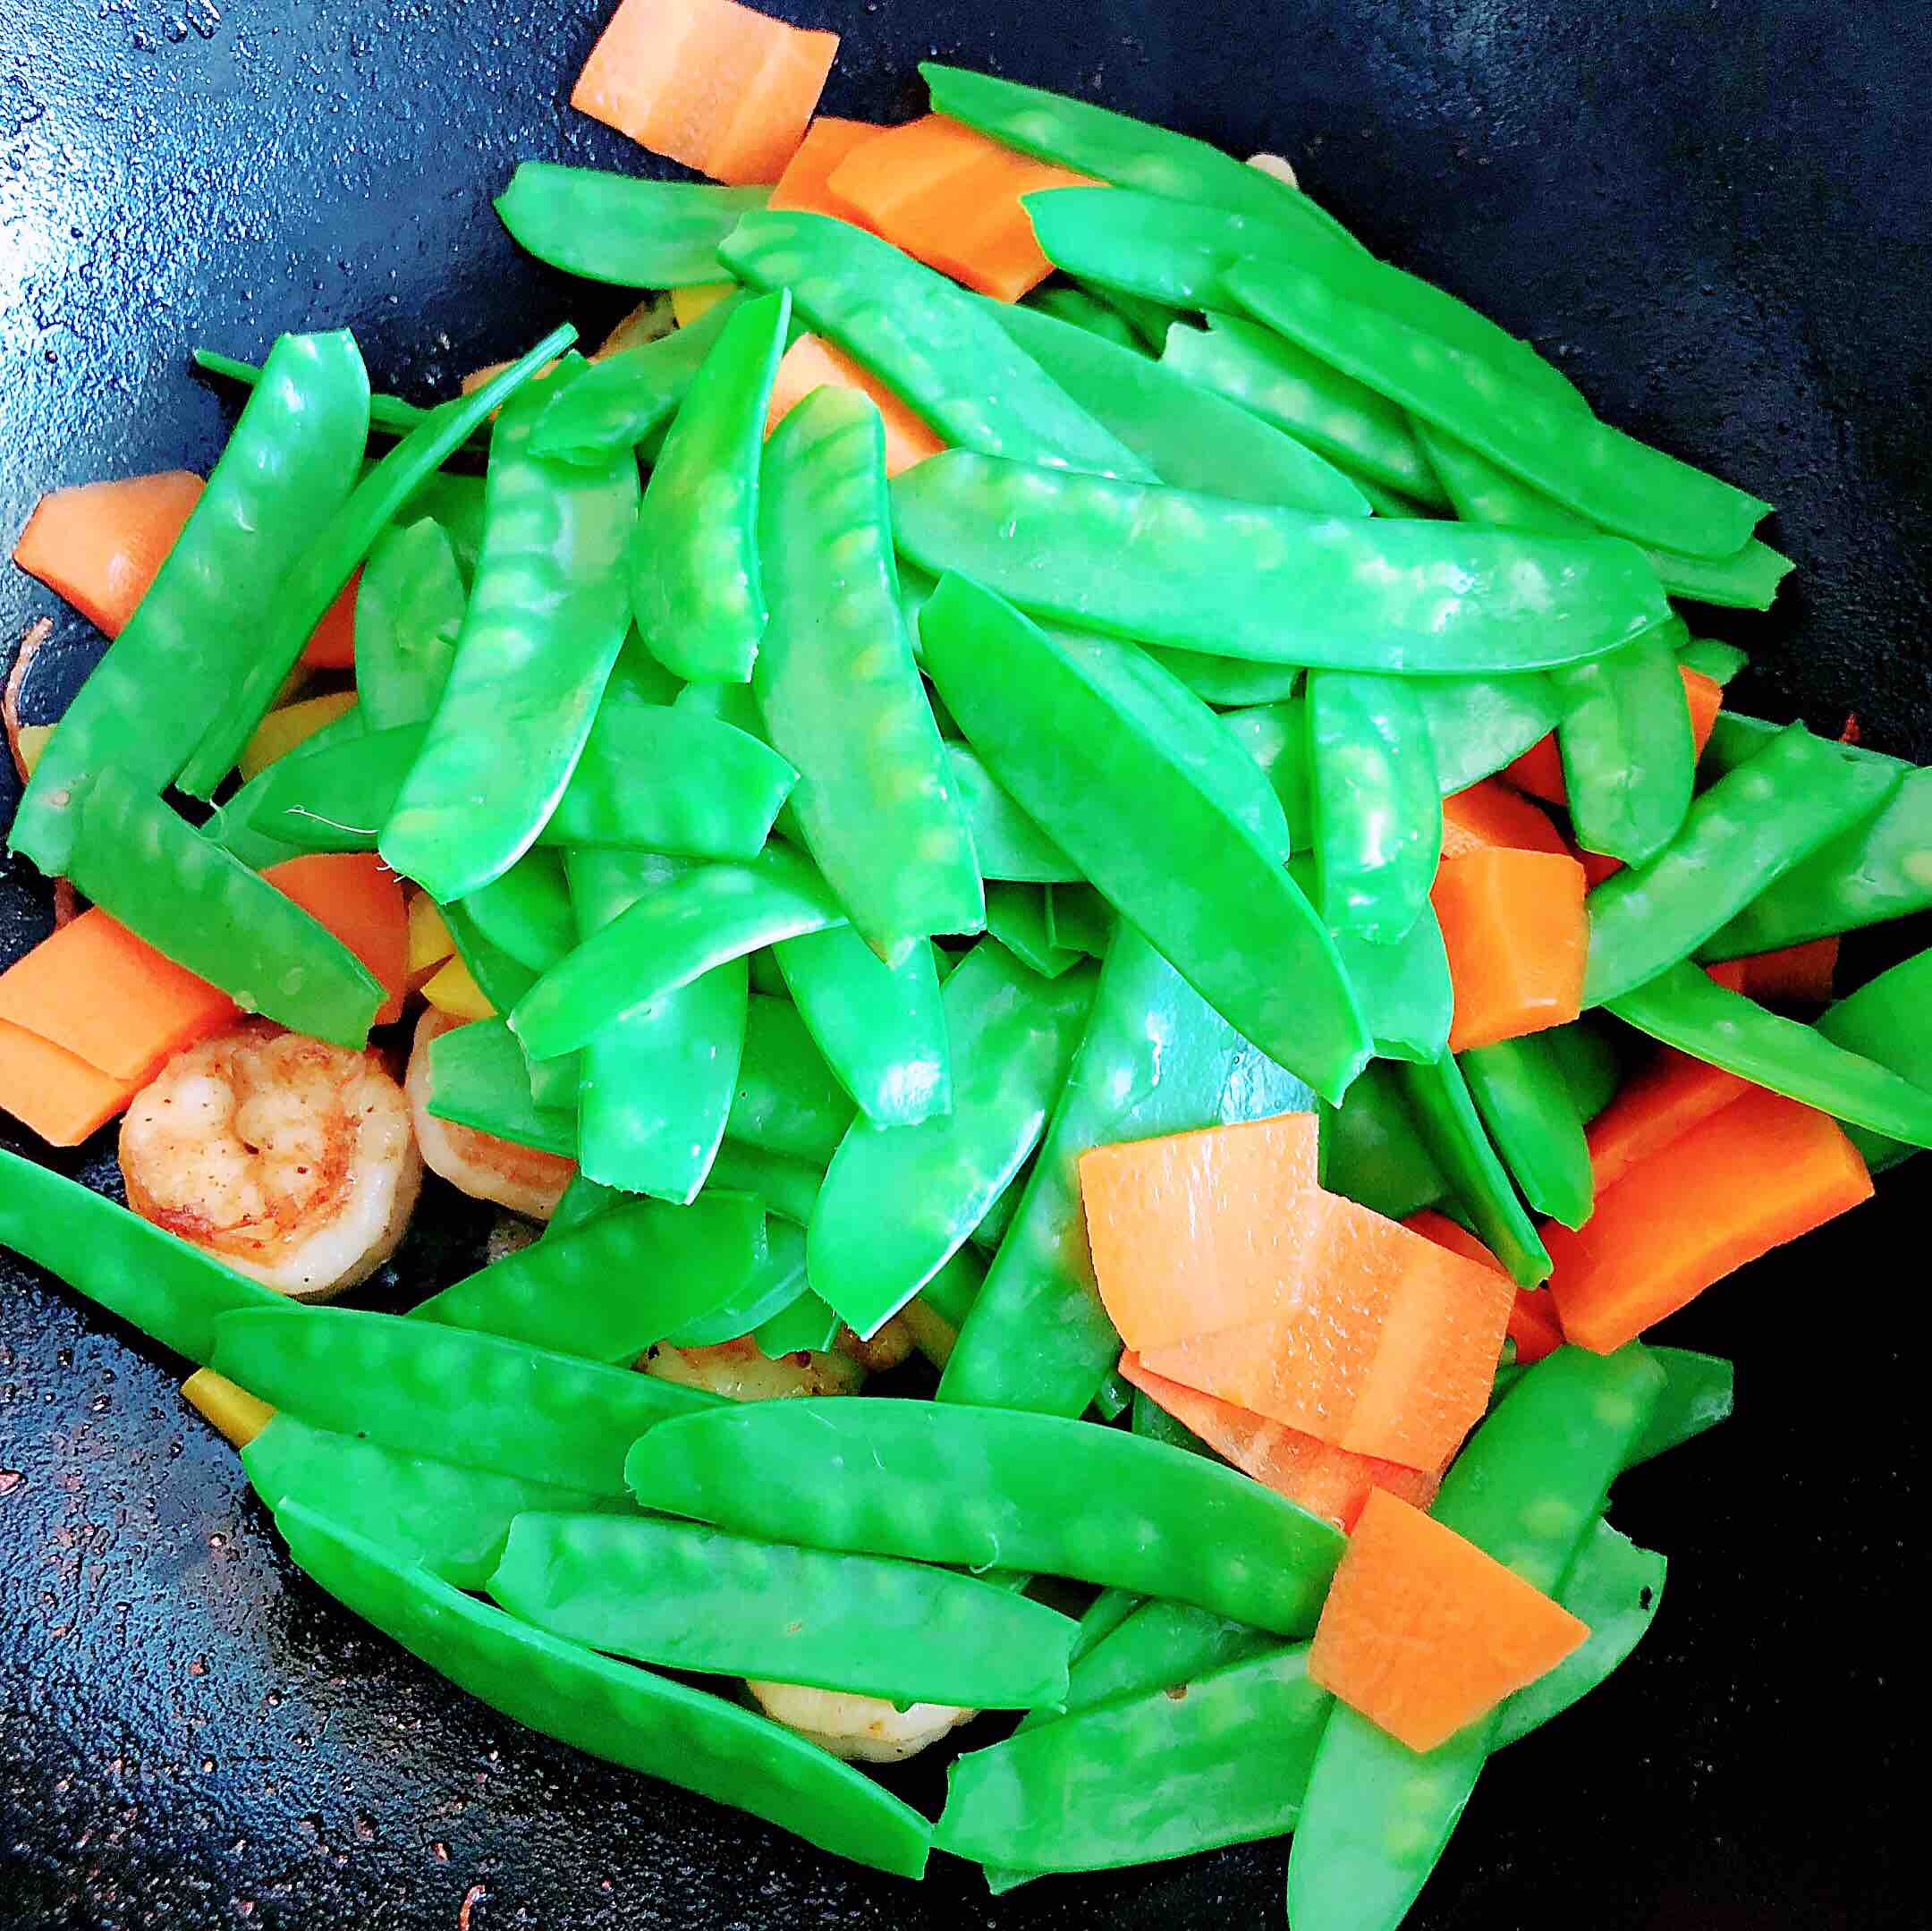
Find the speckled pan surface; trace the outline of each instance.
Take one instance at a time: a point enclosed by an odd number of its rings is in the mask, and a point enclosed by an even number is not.
[[[1092,96],[1247,150],[1273,148],[1378,250],[1444,282],[1557,356],[1608,418],[1774,499],[1784,513],[1767,533],[1801,565],[1770,621],[1713,624],[1758,651],[1737,702],[1835,728],[1856,709],[1868,744],[1932,756],[1932,169],[1922,143],[1932,18],[1916,0],[1098,0],[1092,6],[782,0],[778,10],[846,34],[826,106],[879,120],[919,110],[914,62],[933,54]],[[1280,1923],[1282,1849],[1265,1845],[1106,1878],[1051,1880],[989,1902],[974,1871],[942,1858],[920,1890],[851,1869],[703,1801],[555,1749],[453,1693],[293,1575],[232,1452],[178,1402],[176,1366],[10,1259],[0,1260],[0,1927],[444,1927],[1035,1926],[1243,1927]],[[51,485],[213,459],[233,402],[187,376],[191,343],[255,355],[283,327],[352,325],[379,382],[425,397],[570,314],[592,335],[623,303],[521,258],[487,206],[523,156],[650,169],[653,162],[563,104],[608,0],[0,0],[0,531]],[[1909,1168],[1867,1210],[1707,1297],[1668,1337],[1738,1357],[1739,1419],[1619,1486],[1617,1525],[1671,1556],[1667,1601],[1646,1645],[1602,1694],[1492,1766],[1414,1920],[1418,1931],[1819,1931],[1924,1924],[1904,1781],[1919,1614],[1917,1381],[1905,1371],[1923,1266]],[[396,1301],[453,1278],[479,1249],[487,1215],[438,1187],[383,1291]],[[0,663],[30,619],[55,617],[57,651],[36,668],[38,716],[80,677],[99,640],[36,585],[0,570]],[[45,887],[0,865],[0,959],[44,929]],[[895,1779],[916,1802],[937,1800],[936,1767]],[[95,1145],[72,1169],[111,1178],[111,1148]]]

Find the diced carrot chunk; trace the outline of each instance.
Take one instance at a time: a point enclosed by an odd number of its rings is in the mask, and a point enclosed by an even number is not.
[[[1442,861],[1431,895],[1450,962],[1455,1004],[1449,1046],[1457,1053],[1572,1021],[1580,1012],[1589,937],[1584,873],[1574,860],[1557,853],[1489,847]]]
[[[374,852],[302,854],[266,868],[263,877],[334,934],[384,986],[387,995],[374,1021],[384,1025],[400,1018],[408,985],[409,919],[400,879]]]
[[[884,426],[886,474],[894,475],[943,449],[943,442],[899,397],[835,346],[809,334],[800,336],[787,350],[775,373],[766,427],[767,436],[788,412],[817,388],[827,385],[854,389],[869,396],[879,409]]]
[[[58,1147],[78,1146],[97,1129],[123,1111],[145,1081],[117,1080],[32,1031],[0,1019],[0,1109],[13,1114],[45,1142]]]
[[[41,498],[13,550],[14,563],[43,581],[112,638],[124,627],[181,534],[205,487],[200,478],[182,470],[57,489]]]
[[[1501,848],[1564,853],[1569,849],[1555,825],[1536,804],[1496,779],[1487,779],[1443,800],[1443,858],[1459,858],[1484,849]]]
[[[1672,1049],[1664,1047],[1651,1063],[1624,1084],[1587,1130],[1595,1190],[1599,1197],[1631,1171],[1751,1090],[1751,1085],[1741,1077]]]

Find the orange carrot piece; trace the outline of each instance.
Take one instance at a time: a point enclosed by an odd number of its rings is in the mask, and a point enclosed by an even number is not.
[[[24,1027],[0,1019],[0,1110],[13,1115],[43,1140],[58,1148],[76,1146],[123,1110],[146,1081],[117,1080]]]
[[[1637,1076],[1626,1082],[1587,1130],[1594,1185],[1598,1196],[1614,1186],[1630,1172],[1754,1088],[1740,1077],[1673,1049],[1664,1048]]]
[[[821,114],[814,119],[780,176],[767,205],[770,210],[797,210],[822,214],[869,226],[853,210],[834,199],[826,190],[830,175],[858,148],[886,131],[877,124]]]
[[[1456,858],[1490,848],[1518,849],[1565,854],[1569,849],[1556,827],[1536,804],[1496,779],[1487,779],[1443,800],[1443,858]]]
[[[1684,683],[1696,755],[1700,758],[1711,735],[1724,700],[1724,687],[1716,679],[1688,666],[1680,665],[1680,673]]]
[[[1583,1643],[1591,1632],[1580,1620],[1467,1538],[1387,1491],[1371,1492],[1334,1579],[1308,1657],[1309,1678],[1416,1752],[1429,1751],[1550,1670]]]
[[[884,423],[886,467],[891,476],[944,449],[945,444],[895,394],[834,345],[809,333],[799,337],[785,352],[775,373],[766,427],[767,436],[798,403],[817,388],[827,385],[854,389],[869,396],[878,408]]]
[[[386,987],[387,995],[375,1020],[377,1025],[390,1023],[401,1017],[404,995],[409,988],[409,917],[400,879],[374,852],[302,854],[266,868],[263,876],[337,937]]]
[[[112,638],[124,627],[179,537],[204,487],[202,479],[184,470],[171,470],[60,489],[42,497],[15,546],[13,562],[53,589]]]
[[[354,609],[360,572],[354,573],[321,618],[301,654],[301,663],[312,669],[352,670],[354,664]]]
[[[1293,1114],[1252,1122],[1094,1148],[1080,1157],[1079,1173],[1089,1242],[1103,1303],[1126,1345],[1143,1353],[1194,1336],[1272,1317],[1297,1291],[1318,1217],[1304,1211],[1303,1196],[1318,1191],[1318,1124],[1314,1114]]]
[[[1426,1509],[1440,1484],[1436,1475],[1344,1450],[1155,1373],[1130,1350],[1118,1365],[1122,1376],[1231,1463],[1258,1481],[1348,1533],[1352,1530],[1373,1487],[1384,1487]]]
[[[1457,1053],[1572,1021],[1580,1012],[1589,935],[1583,868],[1561,853],[1492,847],[1442,861],[1431,895],[1447,951],[1455,997],[1450,1046]]]
[[[1758,1001],[1822,1005],[1831,1001],[1841,942],[1835,935],[1790,945],[1730,962],[1742,967],[1741,990]]]
[[[1519,790],[1552,804],[1567,805],[1567,792],[1555,733],[1538,741],[1504,769],[1503,775]],[[1680,664],[1690,720],[1695,754],[1700,758],[1711,734],[1723,701],[1723,686],[1704,673]]]
[[[831,172],[826,189],[839,212],[849,212],[906,252],[996,300],[1014,301],[1051,273],[1021,198],[1037,190],[1095,184],[1090,178],[1032,159],[944,114],[929,114],[911,123],[885,131],[856,148]]]
[[[236,1010],[227,995],[174,962],[96,907],[50,935],[0,976],[0,1020],[30,1032],[114,1080],[141,1087],[175,1054],[228,1023]]]
[[[1593,1215],[1580,1232],[1552,1224],[1544,1230],[1555,1267],[1549,1288],[1567,1340],[1597,1352],[1613,1351],[1735,1269],[1869,1198],[1873,1187],[1859,1153],[1834,1119],[1782,1096],[1754,1088],[1630,1166],[1607,1191],[1599,1190]]]
[[[1506,1336],[1516,1342],[1516,1360],[1527,1366],[1562,1345],[1563,1336],[1551,1302],[1543,1290],[1516,1289],[1505,1328]],[[1479,1240],[1445,1215],[1428,1208],[1408,1217],[1402,1224],[1470,1260],[1504,1273],[1500,1264]]]
[[[729,0],[623,0],[584,66],[570,97],[572,106],[660,154],[733,186],[775,182],[805,134],[840,43],[836,32],[802,30]]]

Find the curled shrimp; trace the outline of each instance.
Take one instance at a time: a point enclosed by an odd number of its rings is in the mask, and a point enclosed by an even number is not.
[[[650,1348],[638,1365],[645,1373],[734,1401],[746,1402],[813,1395],[855,1394],[863,1380],[863,1368],[843,1353],[799,1351],[768,1359],[748,1334],[706,1347],[677,1348],[663,1342]]]
[[[466,1021],[429,1007],[418,1021],[404,1084],[418,1144],[428,1169],[464,1192],[532,1219],[547,1222],[575,1171],[573,1161],[433,1116],[427,1108],[430,1096],[429,1046],[436,1038]]]
[[[379,1059],[250,1019],[176,1055],[130,1105],[120,1131],[119,1159],[130,1208],[252,1278],[298,1300],[324,1300],[365,1279],[392,1256],[405,1230],[419,1189],[421,1168],[402,1093]]]
[[[747,1687],[766,1715],[843,1759],[880,1763],[902,1761],[914,1755],[977,1715],[977,1710],[934,1703],[916,1702],[902,1711],[886,1698],[752,1679]]]

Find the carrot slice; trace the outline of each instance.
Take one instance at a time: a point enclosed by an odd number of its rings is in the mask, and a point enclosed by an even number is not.
[[[1552,804],[1567,805],[1567,792],[1556,734],[1552,733],[1538,741],[1505,768],[1503,775],[1519,790]],[[1723,686],[1704,673],[1680,664],[1680,673],[1685,690],[1696,755],[1700,758],[1713,731],[1723,700]]]
[[[1310,1679],[1416,1752],[1429,1751],[1562,1662],[1591,1633],[1580,1620],[1467,1538],[1387,1491],[1371,1492],[1329,1590],[1307,1661]]]
[[[301,662],[309,668],[352,670],[354,665],[354,610],[360,573],[360,569],[352,575],[319,621],[301,655]]]
[[[1738,1076],[1666,1047],[1644,1070],[1626,1083],[1589,1126],[1587,1133],[1595,1189],[1599,1194],[1616,1185],[1630,1172],[1751,1090],[1751,1085]]]
[[[873,123],[820,114],[815,118],[779,177],[767,205],[771,210],[799,210],[821,214],[867,225],[852,208],[834,199],[826,188],[831,174],[856,150],[886,131]]]
[[[1782,1096],[1754,1088],[1630,1166],[1608,1190],[1599,1190],[1594,1214],[1580,1232],[1553,1225],[1545,1230],[1555,1268],[1549,1289],[1567,1340],[1598,1352],[1611,1352],[1743,1264],[1858,1204],[1873,1192],[1863,1160],[1835,1120]]]
[[[1841,941],[1835,935],[1729,961],[1741,969],[1740,990],[1759,1001],[1822,1005],[1831,1001]]]
[[[262,875],[337,937],[386,987],[387,995],[374,1023],[389,1024],[402,1015],[403,996],[409,987],[409,917],[399,878],[374,852],[303,854],[267,867]]]
[[[146,1081],[115,1079],[26,1028],[0,1019],[0,1109],[13,1114],[43,1140],[56,1147],[74,1147],[124,1109]]]
[[[1580,1011],[1589,935],[1583,868],[1561,853],[1491,847],[1442,861],[1431,895],[1448,955],[1455,1001],[1449,1047],[1457,1053],[1575,1020]]]
[[[1120,1374],[1238,1469],[1309,1512],[1332,1521],[1345,1533],[1352,1530],[1373,1487],[1384,1487],[1420,1507],[1428,1507],[1439,1486],[1438,1476],[1380,1459],[1356,1454],[1158,1375],[1130,1350],[1119,1363]]]
[[[804,136],[840,43],[836,32],[799,29],[729,0],[623,0],[583,68],[571,96],[572,105],[657,152],[732,185],[775,182]]]
[[[124,627],[180,535],[205,486],[201,479],[185,470],[170,470],[55,490],[41,498],[13,552],[15,563],[49,587],[112,638]]]
[[[787,350],[775,372],[766,428],[767,436],[791,410],[816,389],[826,385],[853,389],[869,396],[879,409],[884,422],[886,469],[893,476],[941,450],[945,445],[932,430],[892,392],[835,346],[809,333],[799,337]]]
[[[1516,1361],[1528,1366],[1563,1345],[1563,1334],[1546,1291],[1516,1288],[1505,1327],[1506,1336],[1516,1343]],[[1481,1241],[1455,1222],[1430,1208],[1407,1217],[1402,1224],[1474,1262],[1504,1272],[1500,1264]]]
[[[1443,858],[1460,858],[1485,849],[1502,848],[1565,853],[1570,850],[1554,824],[1536,804],[1496,779],[1487,779],[1443,800]]]
[[[826,190],[839,213],[849,212],[909,254],[999,301],[1014,301],[1052,272],[1021,198],[1034,190],[1095,185],[1090,178],[1030,158],[944,114],[930,114],[860,144],[830,173]]]

